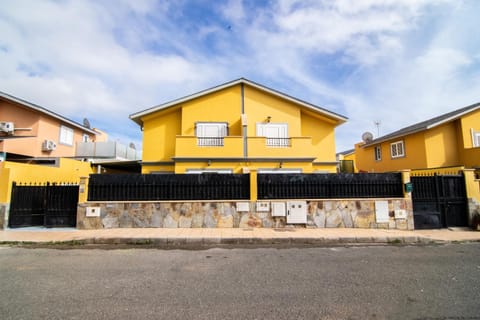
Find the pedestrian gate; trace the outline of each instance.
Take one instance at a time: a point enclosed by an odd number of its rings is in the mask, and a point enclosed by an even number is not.
[[[34,226],[57,227],[76,227],[76,214],[78,202],[78,197],[79,185],[73,185],[53,184],[47,183],[44,185],[18,185],[13,182],[8,226],[12,228]]]
[[[411,181],[413,186],[412,195],[415,229],[429,229],[453,227],[464,227],[468,226],[467,198],[466,194],[465,179],[463,175],[435,175],[431,176],[412,176]]]

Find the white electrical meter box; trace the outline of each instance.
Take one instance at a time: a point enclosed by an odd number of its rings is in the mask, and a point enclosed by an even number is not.
[[[271,204],[272,208],[272,212],[271,213],[272,217],[285,217],[286,215],[286,204],[283,202],[272,202]]]
[[[376,223],[388,223],[389,221],[388,201],[375,201],[375,209],[376,219]]]
[[[101,209],[100,207],[87,207],[86,210],[86,216],[89,217],[100,217]]]
[[[256,205],[256,211],[259,212],[266,212],[270,211],[270,203],[268,202],[257,202]]]
[[[287,224],[306,224],[307,222],[307,205],[306,201],[290,201],[288,202],[287,203]]]
[[[407,214],[406,210],[402,209],[397,209],[394,211],[394,215],[395,219],[405,219],[407,218]]]
[[[237,202],[236,204],[236,208],[237,212],[248,212],[250,211],[249,204],[248,202]]]

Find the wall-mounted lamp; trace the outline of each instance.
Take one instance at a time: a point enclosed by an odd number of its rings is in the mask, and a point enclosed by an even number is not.
[[[271,120],[271,116],[267,116],[266,121],[268,123],[270,123]]]

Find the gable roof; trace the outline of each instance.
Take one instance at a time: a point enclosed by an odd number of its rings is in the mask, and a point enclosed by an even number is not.
[[[398,138],[415,133],[433,128],[442,124],[453,121],[460,118],[464,115],[473,111],[480,109],[480,103],[476,103],[466,107],[444,114],[412,125],[401,129],[389,134],[382,136],[367,143],[361,147],[366,147],[393,139]]]
[[[25,100],[21,99],[0,91],[0,99],[4,98],[3,99],[17,103],[29,109],[45,114],[58,120],[64,123],[66,123],[83,131],[92,134],[98,134],[95,130],[88,128],[74,121],[64,117],[58,114],[38,105],[29,102]],[[5,118],[1,120],[6,120]]]
[[[130,115],[130,119],[142,126],[141,117],[148,115],[155,112],[167,109],[175,105],[212,93],[240,84],[245,84],[278,97],[300,105],[315,112],[320,113],[336,120],[340,123],[347,122],[348,118],[342,115],[333,112],[299,99],[293,97],[278,91],[259,84],[244,78],[240,78],[196,93],[152,107]]]

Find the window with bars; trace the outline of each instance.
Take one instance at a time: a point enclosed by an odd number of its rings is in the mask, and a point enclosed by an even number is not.
[[[62,125],[60,128],[60,132],[59,143],[62,144],[72,146],[73,144],[74,137],[74,133],[73,129],[70,128]]]
[[[257,136],[262,137],[266,137],[266,145],[269,147],[291,147],[291,140],[288,136],[288,124],[284,123],[257,123],[256,130]]]
[[[403,157],[405,156],[405,152],[404,143],[403,141],[396,141],[398,142],[391,143],[390,147],[391,155],[392,158],[396,158]]]
[[[375,146],[374,149],[374,156],[376,161],[380,161],[381,159],[381,146]]]
[[[196,122],[196,128],[197,146],[211,146],[220,147],[224,145],[224,137],[228,135],[228,123],[224,122]]]

